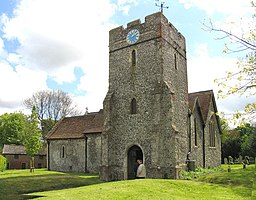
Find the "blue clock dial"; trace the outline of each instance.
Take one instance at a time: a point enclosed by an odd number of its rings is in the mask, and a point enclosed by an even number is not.
[[[128,44],[133,44],[137,42],[140,36],[140,34],[138,30],[136,29],[131,30],[127,35],[127,38],[126,39]]]

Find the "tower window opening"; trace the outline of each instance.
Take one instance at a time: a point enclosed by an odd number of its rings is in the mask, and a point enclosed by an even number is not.
[[[131,114],[137,114],[137,103],[135,98],[133,98],[131,102]]]
[[[177,56],[178,55],[174,54],[174,62],[175,68],[177,71]]]
[[[134,49],[132,52],[132,65],[135,66],[136,64],[136,51]]]

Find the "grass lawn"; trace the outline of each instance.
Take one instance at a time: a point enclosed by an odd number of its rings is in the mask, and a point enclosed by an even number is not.
[[[52,172],[44,170],[35,170],[35,173],[30,173],[29,170],[8,170],[0,174],[0,199],[27,199],[35,197],[41,197],[38,199],[76,199],[132,199],[188,199],[231,199],[233,200],[254,199],[256,187],[254,183],[256,179],[255,169],[254,165],[249,166],[245,169],[242,169],[242,165],[233,165],[229,174],[227,171],[227,166],[223,166],[222,169],[214,170],[204,170],[186,175],[197,178],[194,180],[182,180],[154,179],[134,180],[111,182],[103,182],[99,180],[97,176],[80,173],[68,173]]]

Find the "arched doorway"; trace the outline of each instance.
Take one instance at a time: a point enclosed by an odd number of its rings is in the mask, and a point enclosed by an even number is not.
[[[139,159],[143,160],[143,153],[140,147],[136,145],[135,145],[131,147],[130,148],[128,151],[127,160],[128,158],[127,165],[128,168],[127,171],[128,172],[127,177],[129,179],[135,179],[136,177],[137,163],[137,159]]]

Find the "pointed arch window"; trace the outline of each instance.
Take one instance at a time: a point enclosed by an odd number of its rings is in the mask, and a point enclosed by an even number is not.
[[[137,103],[135,98],[133,98],[131,102],[131,114],[137,114]]]
[[[209,123],[209,141],[210,139],[209,143],[210,147],[215,147],[215,129],[213,117],[211,117],[211,119]]]
[[[195,139],[194,137],[195,141],[195,146],[198,146],[197,139],[197,121],[195,117],[194,119],[194,129]]]
[[[134,50],[132,50],[132,66],[135,66],[136,64],[136,51]]]

